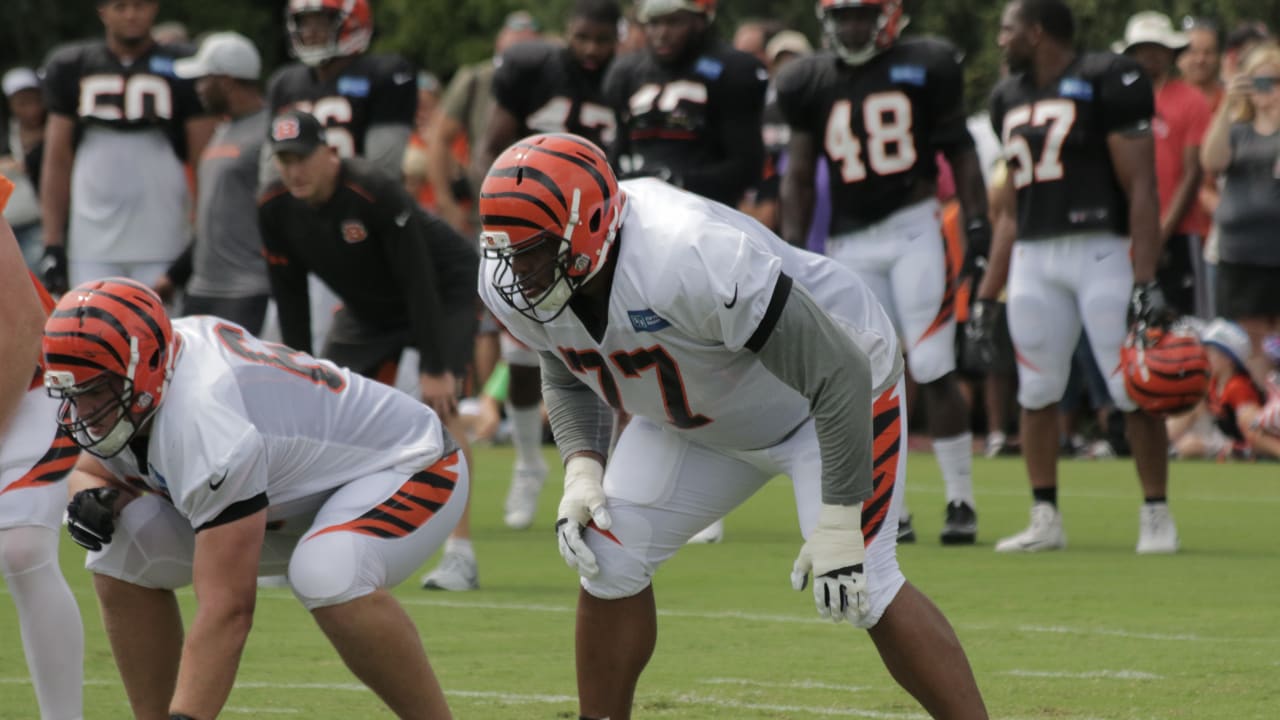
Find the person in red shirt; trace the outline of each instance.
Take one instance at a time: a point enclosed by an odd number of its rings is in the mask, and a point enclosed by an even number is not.
[[[1193,411],[1168,419],[1171,446],[1177,458],[1249,459],[1256,457],[1280,458],[1280,437],[1269,435],[1256,426],[1266,399],[1266,392],[1254,382],[1244,364],[1250,349],[1249,336],[1238,324],[1217,318],[1207,326],[1200,336],[1208,355],[1210,370],[1210,386],[1206,397]]]
[[[1189,38],[1183,33],[1175,31],[1168,16],[1153,10],[1134,14],[1127,23],[1124,40],[1112,49],[1132,56],[1150,79],[1155,90],[1155,115],[1153,122],[1157,184],[1160,203],[1160,229],[1164,252],[1157,273],[1157,279],[1170,305],[1183,314],[1196,314],[1197,288],[1204,288],[1202,242],[1209,229],[1209,218],[1201,211],[1196,202],[1202,175],[1199,160],[1200,143],[1211,117],[1209,103],[1197,88],[1174,76],[1174,63],[1178,53],[1187,47]]]

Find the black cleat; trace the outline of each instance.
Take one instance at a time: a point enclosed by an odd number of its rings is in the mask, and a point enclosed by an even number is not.
[[[976,512],[969,504],[959,501],[953,501],[947,505],[945,523],[939,539],[943,545],[970,545],[975,543],[977,532],[977,517]]]
[[[904,519],[899,519],[897,534],[897,544],[914,544],[916,541],[916,535],[913,528],[910,514]]]

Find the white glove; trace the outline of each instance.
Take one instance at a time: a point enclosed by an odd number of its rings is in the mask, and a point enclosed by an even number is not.
[[[599,570],[594,553],[588,548],[584,538],[586,527],[592,520],[600,530],[609,530],[613,521],[605,506],[606,500],[602,484],[604,468],[598,460],[584,455],[578,455],[569,459],[565,467],[564,493],[559,506],[556,527],[559,551],[568,565],[584,577],[591,578],[598,574]]]
[[[810,571],[814,576],[813,588],[816,607],[820,616],[837,623],[845,619],[856,625],[871,611],[864,567],[865,549],[861,526],[862,502],[851,506],[830,505],[824,504],[820,507],[818,523],[803,546],[793,566],[791,581],[793,590],[804,590]]]

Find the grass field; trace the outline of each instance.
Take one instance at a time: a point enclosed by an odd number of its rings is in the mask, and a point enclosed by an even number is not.
[[[992,542],[1025,526],[1029,499],[1020,459],[978,460],[975,470],[982,534],[977,548],[940,548],[935,539],[941,523],[942,486],[932,456],[911,456],[908,493],[921,543],[898,550],[903,569],[949,616],[966,647],[993,718],[1280,719],[1280,465],[1175,464],[1171,492],[1184,550],[1172,558],[1134,555],[1139,495],[1130,463],[1064,461],[1061,499],[1070,545],[1066,552],[1035,556],[998,556]],[[729,517],[725,544],[685,548],[654,581],[660,607],[658,649],[638,689],[637,718],[924,718],[923,712],[888,676],[865,632],[818,621],[810,594],[791,592],[787,577],[799,543],[789,486],[777,480]],[[416,619],[456,717],[488,719],[577,718],[572,651],[576,580],[560,559],[550,530],[559,491],[548,487],[535,531],[511,532],[500,521],[511,451],[500,448],[479,450],[473,514],[483,590],[467,594],[430,594],[408,581],[395,592]],[[225,717],[387,718],[374,697],[347,672],[311,620],[286,589],[262,590],[257,617]],[[86,718],[124,718],[129,715],[76,546],[63,540],[62,561],[86,619]],[[36,718],[11,601],[0,601],[0,719]],[[180,595],[189,618],[194,602],[188,590]]]

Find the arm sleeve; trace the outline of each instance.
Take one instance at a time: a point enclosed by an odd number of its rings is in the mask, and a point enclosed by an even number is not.
[[[42,86],[44,101],[48,111],[56,114],[73,117],[77,117],[78,96],[77,85],[78,83],[75,60],[78,56],[68,49],[55,54],[46,65]]]
[[[628,97],[629,92],[626,86],[626,73],[622,69],[626,64],[615,60],[607,71],[602,84],[602,96],[606,105],[613,110],[616,124],[616,131],[613,143],[605,150],[611,164],[618,176],[625,176],[625,169],[620,166],[620,159],[630,152],[630,142]]]
[[[378,81],[369,106],[368,124],[371,128],[380,125],[402,125],[409,128],[413,126],[417,109],[418,96],[414,69],[406,59],[395,57],[378,76]]]
[[[972,147],[973,141],[968,131],[964,109],[964,76],[959,51],[948,44],[938,49],[938,55],[929,71],[930,111],[934,124],[930,142],[936,148]]]
[[[469,127],[469,110],[473,101],[476,83],[475,70],[474,66],[460,67],[447,87],[444,95],[440,102],[441,111],[447,116],[461,124],[464,128]]]
[[[376,228],[392,271],[407,303],[413,342],[420,354],[420,371],[425,374],[438,375],[450,369],[446,361],[450,339],[445,336],[442,320],[444,310],[438,278],[437,260],[423,215],[414,202],[402,189],[387,183],[381,187],[379,202],[372,207],[366,223]]]
[[[276,202],[268,200],[259,206],[259,225],[272,295],[276,303],[283,344],[297,350],[308,353],[312,352],[309,291],[307,283],[307,270],[290,257],[275,221],[275,216],[280,210]]]
[[[546,404],[550,426],[563,461],[575,453],[586,451],[598,453],[601,457],[607,457],[612,431],[613,412],[592,390],[579,380],[560,358],[550,351],[539,352],[542,381],[543,398]]]
[[[1154,91],[1151,82],[1134,60],[1118,56],[1111,67],[1097,80],[1096,84],[1100,98],[1099,106],[1102,110],[1103,130],[1107,133],[1135,131],[1148,128],[1154,113]]]
[[[805,132],[817,133],[817,124],[826,118],[820,118],[809,88],[809,80],[812,76],[811,64],[805,59],[790,62],[781,70],[775,80],[775,88],[778,107],[788,125]]]
[[[411,126],[398,124],[383,124],[371,126],[366,132],[364,143],[365,157],[374,167],[390,177],[400,181],[402,177],[403,160],[412,132]]]
[[[822,470],[822,498],[824,504],[848,505],[866,500],[872,493],[872,469],[873,399],[870,359],[820,307],[799,284],[789,283],[789,290],[776,321],[757,352],[761,363],[781,380],[809,400],[819,440]]]
[[[718,107],[716,111],[716,127],[711,131],[723,149],[722,160],[685,170],[681,178],[683,187],[697,194],[717,198],[734,198],[734,202],[762,174],[765,154],[762,131],[766,82],[762,67],[754,63],[743,67],[725,68],[725,82],[719,88]]]

